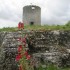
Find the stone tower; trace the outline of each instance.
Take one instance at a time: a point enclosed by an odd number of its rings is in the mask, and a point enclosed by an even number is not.
[[[26,25],[41,25],[41,8],[39,6],[33,5],[28,5],[24,7],[23,8],[23,23]]]

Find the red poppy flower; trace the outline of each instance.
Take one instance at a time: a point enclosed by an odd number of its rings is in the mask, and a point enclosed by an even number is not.
[[[22,58],[21,54],[18,54],[16,57],[16,61],[18,61]]]
[[[31,56],[29,55],[26,57],[28,59],[26,60],[30,60]]]
[[[24,24],[22,22],[21,24],[21,28],[24,28]]]
[[[23,48],[22,45],[19,45],[18,50],[18,52],[21,52]]]
[[[18,29],[22,28],[21,27],[21,22],[19,22],[18,25]]]
[[[23,70],[22,65],[20,65],[19,68],[19,70]]]
[[[20,22],[19,21],[18,28],[19,29],[24,28],[24,24]]]
[[[28,52],[27,50],[24,54],[27,58],[28,55]]]

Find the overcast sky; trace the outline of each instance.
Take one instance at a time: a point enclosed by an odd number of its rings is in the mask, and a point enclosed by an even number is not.
[[[0,0],[0,28],[3,27],[11,27],[15,26],[13,27],[17,26],[18,22],[21,21],[22,21],[22,15],[23,9],[22,8],[27,5],[30,5],[31,3],[35,5],[37,5],[41,7],[41,23],[44,24],[65,24],[69,19],[70,21],[70,0]]]

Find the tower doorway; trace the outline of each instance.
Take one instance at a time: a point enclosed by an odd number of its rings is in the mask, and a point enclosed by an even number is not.
[[[30,25],[34,25],[34,22],[30,22]]]

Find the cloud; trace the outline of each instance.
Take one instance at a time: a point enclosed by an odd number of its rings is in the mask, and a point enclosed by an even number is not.
[[[23,7],[26,5],[30,5],[30,3],[40,6],[42,11],[41,16],[42,25],[43,24],[65,24],[69,19],[70,21],[70,0],[44,0],[46,1],[42,0],[0,0],[0,24],[1,22],[0,27],[2,27],[2,24],[8,24],[4,26],[15,26],[17,25],[13,23],[16,23],[20,21],[22,21],[22,17]]]
[[[11,20],[0,19],[0,28],[7,27],[16,27],[18,24],[18,22],[10,21]]]
[[[69,9],[70,1],[70,0],[52,0],[54,1],[48,0],[47,5],[47,7],[46,12],[47,10],[46,14],[43,15],[46,15],[46,22],[50,24],[65,24],[70,18],[69,19],[70,15],[70,14],[67,15],[68,12],[70,8]],[[44,13],[45,13],[45,12],[44,11]]]

